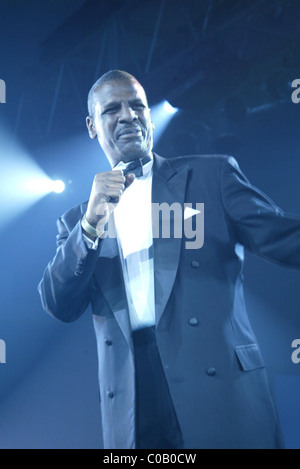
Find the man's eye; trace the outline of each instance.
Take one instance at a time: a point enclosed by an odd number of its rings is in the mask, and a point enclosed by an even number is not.
[[[117,110],[117,108],[109,108],[105,110],[104,113],[104,114],[106,113],[108,114],[112,114],[116,112]]]

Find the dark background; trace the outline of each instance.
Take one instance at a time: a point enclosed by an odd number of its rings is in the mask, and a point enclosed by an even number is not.
[[[0,104],[0,122],[20,146],[50,177],[63,179],[68,185],[63,194],[49,194],[8,222],[3,218],[0,224],[1,267],[0,276],[0,338],[6,342],[7,362],[0,364],[0,448],[101,448],[100,415],[98,403],[96,347],[90,311],[73,324],[61,324],[42,311],[36,288],[46,265],[55,252],[56,219],[65,210],[88,198],[93,174],[109,168],[96,142],[89,139],[85,127],[86,99],[89,88],[100,75],[110,69],[124,69],[135,75],[145,87],[151,107],[165,99],[180,109],[155,147],[158,153],[171,157],[183,154],[220,152],[234,155],[251,182],[265,192],[284,210],[300,214],[300,140],[299,135],[300,105],[291,101],[291,82],[300,76],[300,5],[298,0],[43,0],[0,0],[0,78],[6,82],[6,104]],[[291,342],[300,336],[300,271],[278,266],[247,254],[245,285],[249,315],[263,351],[288,448],[300,448],[300,365],[291,361]],[[0,143],[0,158],[6,158],[5,147]],[[0,182],[6,179],[6,174],[0,174]]]

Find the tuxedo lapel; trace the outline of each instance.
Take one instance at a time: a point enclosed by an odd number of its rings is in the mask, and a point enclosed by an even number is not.
[[[116,237],[108,236],[101,241],[99,259],[94,274],[95,282],[101,290],[115,317],[127,341],[130,344],[131,331],[126,294],[118,245]]]
[[[157,326],[159,322],[171,293],[177,272],[182,242],[182,236],[176,238],[173,231],[174,223],[178,221],[182,225],[186,186],[188,171],[188,164],[178,171],[174,169],[166,159],[155,155],[154,159],[152,193],[152,212],[157,211],[159,205],[165,204],[166,210],[165,214],[168,216],[168,207],[175,203],[181,210],[180,220],[177,218],[171,222],[170,237],[164,238],[160,230],[159,237],[154,237],[153,241],[154,251],[155,292],[156,320]],[[156,213],[153,217],[153,223],[156,216]],[[164,217],[163,211],[161,217]],[[162,224],[160,222],[160,229]]]

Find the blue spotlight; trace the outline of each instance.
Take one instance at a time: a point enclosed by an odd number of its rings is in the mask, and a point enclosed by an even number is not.
[[[154,140],[154,144],[157,143],[167,126],[171,120],[175,115],[178,111],[178,108],[173,107],[168,101],[165,100],[160,103],[156,105],[151,108],[151,115],[154,126],[154,134],[153,136]]]
[[[49,178],[46,174],[42,173],[37,173],[28,176],[23,182],[23,188],[26,193],[26,197],[30,198],[36,196],[42,197],[52,192],[58,193],[62,193],[65,189],[65,183],[61,180],[53,180]]]
[[[163,104],[163,107],[166,113],[172,115],[177,113],[178,112],[178,108],[174,107],[166,100],[165,100]]]
[[[56,181],[52,181],[52,191],[56,193],[62,193],[65,189],[65,185],[63,181],[61,180],[54,180]]]
[[[26,210],[40,199],[50,192],[62,192],[65,184],[61,181],[53,181],[24,150],[20,145],[18,145],[2,127],[0,130],[0,139],[1,143],[0,156],[0,176],[1,180],[0,187],[0,200],[1,222],[1,227]]]

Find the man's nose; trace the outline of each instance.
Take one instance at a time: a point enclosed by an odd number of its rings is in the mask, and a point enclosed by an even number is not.
[[[129,105],[123,105],[121,108],[119,116],[119,120],[120,122],[124,121],[127,122],[131,122],[137,119],[137,115],[134,109]]]

